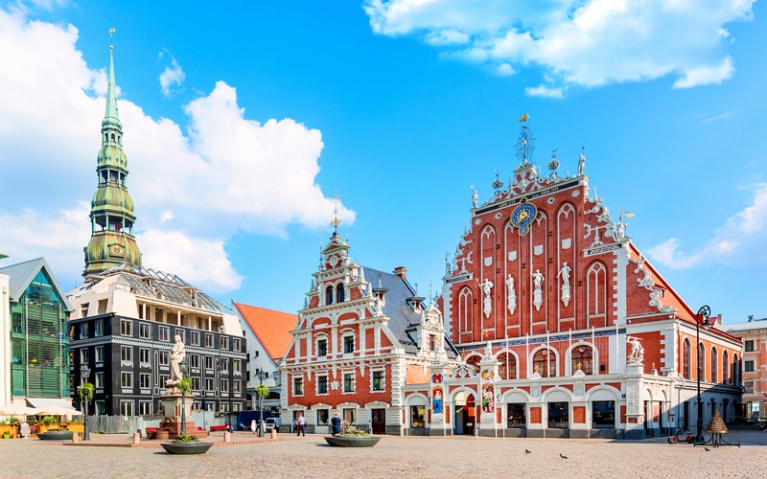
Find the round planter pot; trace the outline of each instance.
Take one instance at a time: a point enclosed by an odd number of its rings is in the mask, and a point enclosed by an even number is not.
[[[368,436],[325,436],[325,440],[330,446],[341,447],[373,447],[380,441],[380,437]]]
[[[203,454],[207,452],[213,444],[211,443],[195,442],[193,443],[163,443],[161,444],[167,453],[172,454]]]
[[[41,440],[60,441],[65,441],[72,440],[73,435],[73,431],[61,432],[54,432],[48,431],[44,433],[37,434],[37,438]]]

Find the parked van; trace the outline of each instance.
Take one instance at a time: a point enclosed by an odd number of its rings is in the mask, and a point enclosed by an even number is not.
[[[281,423],[281,418],[279,417],[270,417],[265,420],[265,431],[270,431],[273,429],[279,431],[279,430]]]

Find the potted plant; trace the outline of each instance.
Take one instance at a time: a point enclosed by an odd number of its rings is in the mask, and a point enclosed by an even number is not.
[[[185,408],[184,399],[186,395],[191,393],[191,377],[185,377],[176,383],[176,386],[182,394],[182,433],[169,443],[161,443],[162,447],[170,454],[205,454],[213,444],[211,443],[200,442],[198,438],[192,435],[186,434],[185,413]]]
[[[39,422],[38,430],[38,434],[43,433],[50,429],[57,428],[59,423],[58,417],[50,415],[51,416],[44,416]]]
[[[343,423],[341,432],[334,436],[326,436],[325,439],[330,446],[341,447],[373,447],[380,441],[380,437],[375,437],[365,432],[359,430],[346,423]]]
[[[84,433],[84,426],[82,417],[73,417],[67,425],[67,429],[68,429],[74,433],[80,433],[80,434]]]

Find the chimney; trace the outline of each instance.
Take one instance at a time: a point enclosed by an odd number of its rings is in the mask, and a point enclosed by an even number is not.
[[[717,315],[716,324],[719,325],[723,325],[723,316],[721,313]]]
[[[393,273],[397,276],[405,280],[407,271],[405,267],[403,266],[399,266],[394,269]]]
[[[753,322],[754,320],[754,315],[748,315],[748,322]]]

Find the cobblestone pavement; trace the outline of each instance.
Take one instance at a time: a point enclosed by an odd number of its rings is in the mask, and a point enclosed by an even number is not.
[[[322,437],[311,435],[301,439],[213,448],[204,456],[170,456],[157,449],[90,447],[52,445],[35,440],[0,440],[0,478],[179,478],[196,477],[227,478],[438,478],[442,479],[499,477],[550,478],[560,479],[599,478],[639,479],[644,478],[766,478],[767,432],[732,432],[726,439],[743,441],[743,447],[725,447],[710,450],[685,444],[669,445],[662,439],[639,442],[569,440],[499,439],[464,437],[444,438],[384,437],[375,448],[327,448]]]

